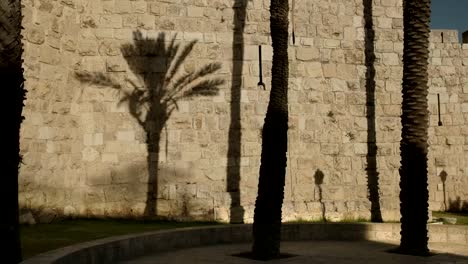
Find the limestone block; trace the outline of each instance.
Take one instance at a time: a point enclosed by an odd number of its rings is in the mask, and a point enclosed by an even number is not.
[[[202,7],[190,6],[188,7],[187,8],[187,15],[188,17],[192,17],[199,18],[204,16],[204,8]]]
[[[173,116],[168,122],[168,128],[179,129],[191,129],[192,127],[192,118],[189,116]]]
[[[398,92],[402,90],[401,82],[391,81],[393,80],[387,80],[385,83],[385,90],[388,92]],[[401,97],[401,96],[402,95],[398,96]]]
[[[124,58],[119,57],[108,57],[106,60],[106,70],[109,72],[125,72],[127,68],[127,65]]]
[[[380,17],[377,18],[377,23],[376,23],[379,28],[386,29],[391,29],[392,27],[393,22],[392,18]]]
[[[221,181],[226,178],[226,168],[220,167],[213,167],[205,170],[204,171],[204,176],[208,179],[212,181]]]
[[[461,106],[462,107],[461,110],[463,113],[467,113],[468,111],[468,103],[462,103]]]
[[[191,152],[187,151],[183,151],[182,154],[181,160],[184,161],[196,161],[200,159],[201,157],[201,152],[199,151],[195,151]]]
[[[51,139],[55,137],[55,129],[51,127],[40,127],[38,131],[39,132],[38,139]]]
[[[83,56],[94,56],[98,54],[98,47],[97,42],[93,40],[81,39],[78,44],[79,50],[79,54]]]
[[[108,56],[115,56],[120,55],[120,45],[117,41],[113,40],[105,40],[101,42],[98,49],[99,50],[99,54],[103,56],[107,55]]]
[[[386,116],[394,116],[399,117],[401,114],[401,107],[398,105],[384,105],[383,107],[383,111]]]
[[[100,154],[97,150],[91,147],[85,147],[82,151],[82,160],[92,162],[90,161],[94,161],[99,158]]]
[[[336,64],[330,63],[325,63],[327,64],[322,64],[323,76],[327,78],[333,77],[337,77],[338,76],[336,66]]]
[[[322,154],[329,155],[334,155],[339,154],[340,150],[339,145],[335,143],[324,143],[320,144],[320,150]]]
[[[122,24],[124,28],[134,28],[138,27],[138,16],[134,14],[129,14],[131,15],[123,15],[122,18]],[[115,31],[119,30],[123,30],[121,29],[114,29]],[[108,28],[107,30],[109,30]],[[119,38],[120,40],[120,37]]]
[[[102,162],[117,163],[119,162],[118,155],[114,153],[103,153],[101,159]]]
[[[113,166],[110,170],[110,177],[113,184],[131,183],[133,184],[140,181],[140,180],[148,177],[148,169],[146,164],[142,163],[137,163],[131,164],[122,162],[117,165]]]
[[[327,48],[336,48],[340,47],[340,42],[341,44],[340,40],[332,39],[325,39],[323,43],[324,47]]]
[[[87,146],[94,146],[103,145],[103,133],[97,133],[93,134],[85,134],[84,137],[84,145]]]
[[[350,93],[346,94],[346,104],[349,105],[365,105],[366,101],[365,103],[366,98],[364,94],[360,92],[352,92],[354,93]]]
[[[342,79],[349,80],[357,79],[357,69],[355,65],[345,64],[338,64],[337,67],[337,72],[339,73],[339,77]]]
[[[365,143],[355,143],[354,148],[356,156],[357,155],[366,155],[368,151],[367,146],[367,144]]]
[[[440,72],[440,76],[449,76],[456,75],[456,67],[452,66],[442,66],[438,68],[439,72]]]
[[[45,34],[44,29],[40,26],[37,26],[33,27],[29,27],[26,29],[26,33],[25,36],[28,41],[32,43],[37,44],[39,45],[44,43],[45,41]]]
[[[398,0],[381,0],[381,5],[385,7],[393,7],[398,6]]]
[[[124,1],[119,1],[117,5],[116,3],[114,10],[114,13],[119,14],[129,14],[132,10],[132,2],[130,1],[122,0]]]
[[[344,30],[344,40],[349,40],[354,41],[356,38],[356,28],[354,27],[345,27]]]
[[[118,131],[116,134],[116,136],[117,140],[124,141],[134,141],[135,139],[135,131]]]
[[[62,41],[62,48],[67,51],[73,52],[77,49],[77,45],[76,40],[69,38],[64,38]]]
[[[448,227],[448,229],[447,234],[448,232],[447,238],[447,242],[451,243],[462,244],[466,244],[465,228],[461,227]]]
[[[298,48],[296,51],[296,59],[302,61],[315,61],[320,59],[320,54],[319,49],[312,47],[308,48]]]
[[[243,144],[242,149],[242,155],[249,157],[252,156],[260,155],[261,153],[261,148],[259,144],[260,143],[245,143],[247,144]]]
[[[348,86],[347,82],[345,80],[337,79],[331,79],[330,83],[331,89],[331,91],[338,92],[342,92],[347,90]],[[340,101],[336,103],[343,103],[347,97],[345,97],[342,93]]]
[[[393,65],[398,65],[400,64],[400,60],[398,54],[394,53],[382,53],[382,60],[384,65],[392,66]]]
[[[154,29],[155,25],[155,20],[153,15],[138,15],[137,19],[138,27],[144,29],[149,30]]]
[[[148,6],[146,1],[131,1],[131,9],[133,13],[143,14],[147,12],[147,8]]]
[[[307,64],[306,70],[307,76],[315,78],[317,77],[321,77],[323,76],[322,67],[321,63],[317,62],[311,62]]]
[[[115,29],[122,28],[122,17],[118,15],[102,15],[99,20],[99,23],[102,28],[106,28]]]

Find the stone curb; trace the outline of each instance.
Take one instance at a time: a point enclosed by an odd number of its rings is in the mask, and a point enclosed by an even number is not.
[[[71,264],[78,263],[82,264],[113,263],[159,252],[192,247],[217,244],[236,243],[245,243],[251,241],[252,225],[246,224],[244,225],[235,225],[200,227],[192,227],[119,236],[106,238],[74,245],[47,252],[21,262],[25,264]],[[382,241],[400,241],[400,224],[396,223],[290,223],[282,226],[282,240],[286,241],[303,240],[359,240]],[[468,226],[446,225],[429,225],[429,242],[450,243],[468,245]]]

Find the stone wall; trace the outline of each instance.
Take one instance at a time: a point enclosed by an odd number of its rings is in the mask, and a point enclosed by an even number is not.
[[[21,147],[24,157],[20,178],[20,202],[22,207],[36,210],[53,209],[59,214],[87,216],[140,216],[154,207],[157,215],[172,218],[252,222],[261,150],[261,132],[270,90],[271,48],[268,1],[250,0],[244,10],[241,0],[175,0],[153,1],[97,0],[24,0],[25,71],[28,94],[24,112]],[[294,14],[296,42],[290,46],[290,84],[289,91],[290,113],[289,147],[283,219],[321,219],[370,218],[370,209],[368,176],[378,175],[380,206],[385,221],[399,219],[398,183],[403,35],[401,1],[391,0],[373,1],[372,14],[366,12],[362,0],[316,1],[296,1]],[[448,174],[445,184],[446,199],[468,200],[467,149],[468,98],[464,99],[467,92],[467,45],[457,44],[455,32],[445,31],[444,44],[436,31],[431,38],[430,106],[431,114],[429,171],[431,209],[442,209],[444,198],[440,175],[444,170]],[[216,95],[191,96],[179,90],[177,100],[168,100],[174,84],[153,82],[165,74],[176,59],[161,55],[160,50],[169,51],[172,39],[182,48],[196,43],[183,61],[177,76],[194,73],[208,63],[220,63],[221,69],[197,80],[223,80]],[[159,89],[151,108],[136,91],[149,87]],[[263,46],[263,74],[266,90],[258,86],[258,44]],[[158,126],[146,119],[148,111],[158,114],[160,120],[171,112],[167,121]],[[369,45],[373,32],[365,30],[365,17],[373,16],[375,45]],[[437,93],[440,94],[443,126],[437,126]],[[161,44],[152,50],[130,49],[140,44],[149,42]],[[147,145],[147,135],[159,142]],[[374,75],[375,82],[365,77]]]
[[[431,116],[429,133],[430,137],[429,176],[431,201],[430,206],[432,210],[447,210],[468,209],[468,125],[468,51],[468,44],[460,44],[458,38],[458,31],[445,31],[434,30],[432,33],[431,54],[429,74],[429,101]],[[439,95],[441,120],[443,125],[439,126],[437,94]]]

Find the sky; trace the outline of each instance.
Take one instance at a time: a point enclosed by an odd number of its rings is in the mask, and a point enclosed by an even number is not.
[[[461,35],[463,32],[468,30],[468,0],[432,0],[431,29],[457,29],[459,32],[459,40],[461,43]]]

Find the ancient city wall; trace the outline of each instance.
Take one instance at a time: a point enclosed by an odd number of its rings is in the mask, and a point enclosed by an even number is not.
[[[429,172],[431,209],[438,210],[450,209],[455,210],[463,208],[468,210],[468,157],[467,153],[468,143],[467,133],[468,125],[468,77],[468,44],[459,44],[457,31],[445,31],[433,30],[432,35],[431,54],[429,74],[429,99],[431,118],[429,131],[430,139]],[[440,100],[441,126],[439,126],[437,95],[439,95]]]
[[[272,48],[269,29],[269,1],[253,0],[244,5],[242,0],[178,0],[144,1],[108,0],[24,0],[25,71],[28,94],[24,112],[21,147],[24,156],[20,178],[20,202],[22,207],[36,210],[51,209],[59,214],[87,216],[140,216],[144,213],[167,217],[232,221],[252,221],[261,151],[261,129],[269,97]],[[291,40],[289,101],[290,117],[288,163],[283,211],[284,220],[328,218],[332,220],[370,217],[371,205],[368,193],[379,195],[379,205],[385,221],[399,219],[399,156],[403,31],[401,0],[369,1],[365,0],[307,1],[296,0],[294,12],[295,45]],[[459,44],[453,31],[434,31],[431,37],[430,95],[429,100],[431,112],[429,170],[430,208],[440,210],[459,197],[461,202],[468,200],[468,136],[468,44]],[[259,86],[258,45],[262,45],[264,89]],[[185,74],[195,81],[191,87],[175,81]],[[187,49],[176,75],[171,71],[177,64],[180,52]],[[438,126],[437,93],[440,97],[442,126]],[[378,177],[378,186],[371,180]],[[187,93],[192,86],[195,92]],[[365,30],[366,25],[375,30]]]

